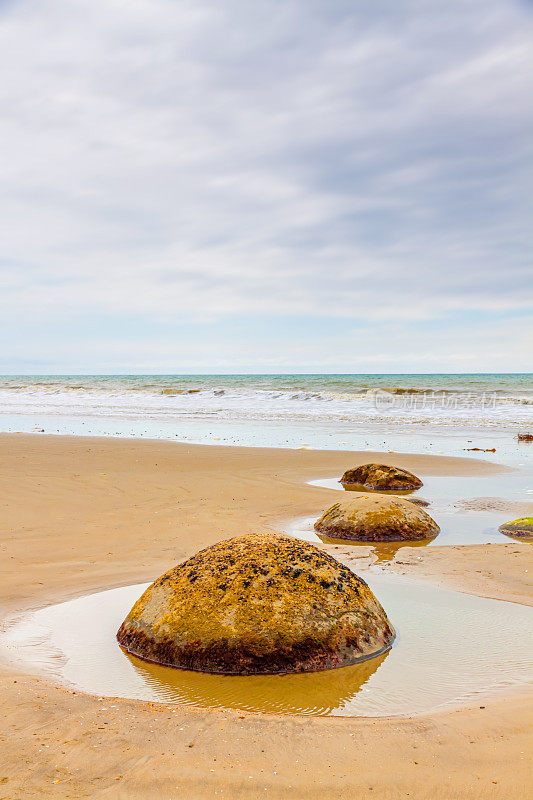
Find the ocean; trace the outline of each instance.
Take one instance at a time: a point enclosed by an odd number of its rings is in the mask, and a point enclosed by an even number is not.
[[[261,446],[306,447],[353,449],[390,447],[414,450],[413,441],[424,442],[423,452],[431,451],[431,439],[442,439],[445,453],[467,449],[458,446],[474,436],[477,445],[511,437],[533,425],[533,374],[362,374],[194,375],[0,376],[0,430],[93,435],[140,436],[198,442]]]

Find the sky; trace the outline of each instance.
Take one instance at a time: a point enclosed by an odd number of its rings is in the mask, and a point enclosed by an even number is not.
[[[529,371],[533,370],[533,2],[511,0],[199,0],[0,0],[0,373],[470,372]]]

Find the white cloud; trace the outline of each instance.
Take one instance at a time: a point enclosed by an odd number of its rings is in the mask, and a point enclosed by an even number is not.
[[[443,6],[413,0],[389,4],[287,0],[244,1],[94,0],[17,0],[0,6],[0,87],[2,171],[0,198],[0,283],[4,326],[12,333],[23,312],[45,323],[110,315],[138,314],[143,319],[222,319],[239,315],[296,315],[378,321],[446,318],[452,311],[518,311],[531,305],[530,250],[532,36],[533,16],[527,5],[499,0],[455,0]],[[79,341],[93,334],[80,324],[72,333]]]

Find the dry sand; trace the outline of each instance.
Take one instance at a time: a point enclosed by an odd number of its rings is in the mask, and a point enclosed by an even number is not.
[[[66,690],[0,663],[1,730],[0,735],[0,798],[202,798],[350,798],[476,798],[527,798],[531,783],[531,695],[523,691],[482,697],[476,706],[415,717],[388,719],[284,717],[201,710],[123,700],[106,700]],[[1,524],[0,605],[2,616],[100,589],[149,580],[207,544],[245,532],[280,529],[281,520],[317,513],[338,494],[331,490],[308,486],[303,481],[333,475],[378,456],[370,453],[206,447],[154,441],[6,435],[0,435]],[[417,548],[403,548],[385,568],[485,596],[531,603],[532,547],[513,541],[501,545]],[[389,454],[380,458],[423,475],[495,474],[502,467],[471,459]],[[347,548],[331,549],[338,557]]]

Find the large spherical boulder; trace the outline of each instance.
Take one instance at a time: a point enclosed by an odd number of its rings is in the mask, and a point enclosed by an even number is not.
[[[340,480],[343,485],[353,484],[380,491],[390,490],[403,491],[407,491],[420,488],[423,484],[421,480],[413,474],[405,470],[399,468],[381,464],[373,463],[363,465],[345,472]]]
[[[314,526],[317,531],[330,537],[370,542],[381,541],[387,542],[429,539],[435,537],[440,529],[436,522],[421,508],[405,499],[386,495],[362,493],[348,499],[344,499],[330,507],[317,521]]]
[[[271,534],[241,536],[212,545],[158,578],[135,604],[118,631],[117,642],[130,653],[148,661],[187,669],[226,674],[249,674],[312,671],[348,665],[386,651],[392,643],[394,632],[385,612],[365,582],[333,558],[307,542]]]
[[[533,517],[523,517],[503,524],[499,527],[499,531],[507,535],[518,537],[522,537],[533,538]]]

